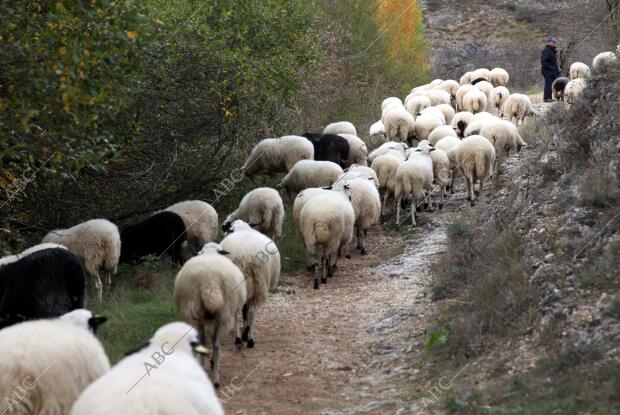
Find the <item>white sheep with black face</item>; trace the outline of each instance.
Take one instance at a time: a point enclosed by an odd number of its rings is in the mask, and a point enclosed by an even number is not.
[[[436,150],[430,145],[427,144],[422,146],[417,147],[407,160],[399,165],[396,175],[395,180],[396,220],[398,226],[400,223],[401,200],[411,200],[412,204],[412,227],[416,227],[415,214],[415,210],[424,200],[430,207],[433,176],[433,164],[430,152]]]

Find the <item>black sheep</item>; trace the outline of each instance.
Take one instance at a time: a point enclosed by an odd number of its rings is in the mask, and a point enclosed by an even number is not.
[[[552,85],[552,89],[554,98],[557,100],[564,100],[564,91],[567,85],[570,81],[570,79],[565,77],[560,77],[555,79]]]
[[[315,160],[330,161],[338,164],[343,167],[343,162],[349,158],[350,145],[346,139],[338,135],[330,134],[312,133],[306,132],[303,136],[313,143],[315,154]]]
[[[187,236],[184,221],[178,214],[167,211],[163,211],[155,214],[136,224],[126,226],[121,232],[121,251],[120,262],[130,262],[138,260],[141,256],[154,255],[158,257],[165,253],[169,254],[174,262],[182,264],[181,246],[187,240]]]
[[[15,324],[25,320],[44,318],[57,317],[70,311],[84,307],[85,289],[85,278],[81,262],[78,256],[63,248],[49,248],[34,252],[16,261],[0,266],[0,328]]]

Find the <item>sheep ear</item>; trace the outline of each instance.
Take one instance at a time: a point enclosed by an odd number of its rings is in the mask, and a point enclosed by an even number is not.
[[[125,357],[136,353],[146,348],[150,345],[150,341],[147,341],[130,350],[126,352],[125,353],[124,355]]]
[[[96,331],[99,326],[107,321],[107,317],[103,316],[96,315],[88,319],[88,325],[90,329],[91,329],[93,333],[96,333]]]
[[[209,355],[209,352],[206,347],[201,344],[197,342],[191,342],[190,345],[191,345],[194,352],[200,355],[207,356]]]
[[[328,190],[332,190],[333,188],[333,186],[331,185],[327,186],[326,186],[321,189]]]
[[[231,252],[221,249],[219,249],[217,250],[218,254],[223,255],[229,255],[230,253]]]
[[[430,151],[434,151],[437,149],[435,148],[430,148],[429,152]]]
[[[346,184],[344,186],[345,189],[349,190],[350,189],[350,185]]]

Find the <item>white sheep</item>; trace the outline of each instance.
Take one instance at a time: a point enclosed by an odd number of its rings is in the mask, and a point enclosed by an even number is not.
[[[576,103],[582,98],[584,93],[587,86],[587,81],[582,78],[578,78],[568,82],[565,88],[564,93],[564,101],[567,108],[569,108]]]
[[[472,77],[473,72],[469,71],[471,72],[467,72],[460,78],[459,83],[460,85],[464,85],[471,84],[469,83],[473,80]]]
[[[345,138],[350,146],[349,155],[348,159],[342,161],[343,167],[347,167],[356,164],[363,165],[363,166],[367,165],[367,160],[368,148],[365,142],[355,135],[342,133],[338,136]],[[387,131],[387,126],[385,126],[385,127]]]
[[[431,87],[436,87],[440,85],[443,81],[442,79],[434,79],[430,84]]]
[[[393,104],[396,104],[400,106],[403,106],[403,103],[400,98],[396,97],[388,97],[382,101],[381,108],[382,111],[387,107]]]
[[[343,172],[342,168],[338,164],[328,161],[302,160],[296,164],[286,176],[282,180],[278,186],[285,188],[289,193],[297,193],[306,188],[313,187],[320,187],[332,185]]]
[[[488,102],[490,99],[490,95],[492,90],[493,92],[494,87],[490,82],[484,81],[482,81],[475,84],[476,88],[477,88],[486,95]]]
[[[473,207],[475,204],[475,194],[474,190],[475,182],[479,180],[480,186],[479,195],[482,195],[484,187],[484,181],[493,174],[493,168],[495,161],[495,149],[488,139],[478,135],[474,135],[469,137],[464,138],[459,146],[455,148],[456,163],[459,170],[466,180],[468,191],[468,199]]]
[[[407,100],[406,99],[405,107],[408,112],[415,118],[421,113],[421,111],[431,106],[431,101],[427,96],[422,95],[418,96],[415,96]]]
[[[444,125],[443,120],[439,118],[434,114],[425,114],[420,116],[416,119],[415,126],[415,137],[419,140],[427,140],[431,132],[436,128],[440,126]]]
[[[456,93],[460,85],[458,81],[452,80],[445,80],[441,83],[436,88],[447,92],[451,95],[451,99],[455,101],[456,95]]]
[[[457,134],[451,126],[446,125],[437,127],[429,134],[428,138],[428,142],[433,145],[434,145],[440,140],[445,137],[450,136],[457,137]]]
[[[443,104],[451,105],[451,94],[443,90],[438,89],[434,89],[426,92],[426,96],[430,99],[432,106]]]
[[[467,111],[474,113],[482,112],[486,110],[486,108],[488,101],[486,95],[481,91],[476,89],[470,91],[463,97],[462,104],[463,108]]]
[[[617,65],[617,59],[616,55],[612,52],[604,52],[597,55],[593,60],[592,66],[594,73],[599,75],[607,72],[613,67]]]
[[[477,88],[473,85],[469,84],[465,84],[465,85],[460,86],[457,91],[455,101],[457,110],[463,110],[463,99],[465,95],[469,92],[473,90],[477,90]]]
[[[323,283],[327,283],[327,277],[333,275],[337,267],[337,257],[339,253],[346,249],[353,236],[355,213],[347,195],[341,192],[333,191],[329,193],[319,193],[308,199],[301,210],[300,215],[300,227],[307,253],[314,259],[314,289],[319,289],[319,280]]]
[[[224,231],[228,231],[230,226],[235,220],[240,219],[250,224],[257,230],[274,239],[281,236],[285,213],[283,202],[277,190],[266,187],[261,187],[252,190],[245,195],[240,202],[238,208],[226,217],[222,226]]]
[[[454,108],[450,105],[445,104],[441,104],[434,107],[439,110],[443,113],[445,120],[445,124],[447,125],[451,125],[453,119],[455,114],[455,112]]]
[[[506,120],[489,120],[481,129],[479,135],[488,139],[494,146],[496,155],[494,168],[495,176],[499,175],[499,168],[503,157],[507,157],[512,150],[520,151],[520,150],[525,144],[519,133],[518,128],[512,123]]]
[[[0,410],[1,414],[66,415],[82,391],[91,383],[110,370],[110,363],[102,346],[92,332],[106,319],[94,316],[89,310],[77,309],[56,319],[45,319],[28,321],[0,330]]]
[[[461,144],[461,139],[454,137],[444,137],[436,143],[434,147],[438,150],[441,150],[445,152],[448,158],[449,162],[449,178],[449,186],[451,193],[454,193],[454,183],[456,176],[455,172],[456,166],[456,154],[454,150]],[[434,154],[434,152],[430,154]]]
[[[436,106],[432,106],[423,110],[420,114],[421,115],[431,114],[438,118],[442,123],[443,125],[447,124],[445,116],[443,112],[443,111]]]
[[[480,69],[476,69],[471,75],[471,79],[470,82],[474,82],[480,79],[484,79],[485,81],[490,82],[491,80],[491,71],[485,68],[478,68]]]
[[[472,120],[474,115],[470,112],[466,111],[456,112],[451,125],[458,137],[463,137],[466,129],[468,125]]]
[[[185,201],[174,204],[165,209],[165,211],[170,211],[180,215],[185,224],[187,236],[187,247],[191,251],[186,253],[185,257],[187,259],[200,250],[207,242],[211,242],[216,239],[218,232],[218,215],[215,209],[209,204],[200,200],[192,200],[190,201]]]
[[[368,162],[372,163],[378,156],[384,155],[393,150],[399,152],[402,156],[404,160],[405,155],[405,151],[408,147],[406,143],[395,142],[393,141],[391,142],[387,142],[383,144],[379,147],[371,152],[368,156]]]
[[[435,147],[434,151],[430,152],[433,168],[433,175],[436,183],[440,190],[440,198],[439,209],[443,208],[446,192],[451,182],[450,165],[450,161],[445,151]]]
[[[257,307],[265,303],[270,290],[275,289],[277,285],[281,268],[281,262],[279,250],[273,240],[255,230],[242,220],[235,220],[229,229],[230,233],[220,243],[222,248],[230,253],[228,258],[234,262],[244,274],[247,294],[247,300],[243,310],[244,325],[242,337],[242,341],[246,341],[248,349],[255,346],[254,329]]]
[[[255,175],[264,173],[271,175],[277,173],[286,173],[300,160],[314,160],[314,147],[312,143],[304,137],[298,136],[285,136],[280,138],[272,138],[264,139],[255,145],[245,162],[242,168],[245,174],[252,179]]]
[[[488,109],[493,112],[498,116],[502,116],[502,113],[505,102],[510,94],[509,90],[503,86],[496,86],[490,93]]]
[[[536,114],[528,96],[523,94],[511,94],[506,100],[503,110],[503,115],[516,124],[523,123],[526,116],[535,116]]]
[[[501,68],[495,68],[490,71],[490,81],[494,87],[506,86],[509,80],[509,74],[505,69]]]
[[[377,187],[379,185],[378,178],[375,171],[371,167],[365,166],[356,165],[352,165],[352,166],[345,170],[343,174],[338,178],[337,182],[344,178],[351,180],[355,178],[360,178],[364,176],[368,179],[372,180]]]
[[[379,156],[373,160],[371,167],[376,173],[379,181],[379,188],[383,194],[383,203],[382,214],[386,213],[387,206],[387,201],[390,197],[394,197],[395,187],[395,178],[398,167],[405,159],[397,157],[395,154],[385,154],[380,156]]]
[[[111,370],[87,388],[75,403],[69,415],[105,415],[116,414],[139,415],[174,415],[178,414],[191,415],[225,415],[213,387],[205,372],[196,359],[195,354],[203,355],[208,352],[201,343],[197,331],[187,324],[180,322],[174,322],[165,325],[158,329],[149,341],[115,365]]]
[[[393,140],[402,142],[406,142],[409,135],[409,131],[410,125],[414,125],[413,116],[402,106],[398,106],[394,105],[389,107],[383,120],[388,140]]]
[[[369,130],[369,134],[371,137],[375,135],[385,135],[385,132],[384,125],[381,119],[373,124],[371,126]]]
[[[590,69],[585,63],[581,62],[574,62],[570,67],[570,72],[569,70],[571,80],[577,79],[579,78],[583,78],[587,79],[591,76],[591,72]]]
[[[220,374],[219,349],[223,335],[233,329],[235,333],[235,344],[242,344],[237,321],[237,317],[243,306],[247,301],[247,292],[243,272],[227,257],[228,253],[218,243],[210,242],[204,246],[198,255],[188,260],[177,274],[174,285],[174,298],[176,306],[185,321],[197,330],[200,344],[204,344],[206,326],[214,326],[213,343],[213,354],[211,360],[212,375],[215,386],[219,386]]]
[[[332,123],[325,127],[323,134],[333,134],[337,135],[342,134],[349,134],[357,136],[356,128],[351,122],[345,121],[340,122]]]
[[[111,277],[116,273],[121,251],[121,241],[119,231],[116,225],[106,219],[93,219],[67,229],[61,229],[50,231],[42,240],[43,244],[47,242],[60,244],[81,258],[85,270],[94,280],[97,297],[101,302],[104,285],[106,290],[111,289]],[[102,285],[101,276],[105,277]]]
[[[367,247],[367,231],[374,225],[379,222],[381,214],[381,201],[379,193],[376,186],[370,180],[362,178],[341,181],[334,185],[334,190],[344,191],[345,187],[348,187],[348,192],[351,198],[351,204],[353,208],[355,217],[355,232],[357,239],[357,247],[360,251],[361,255],[365,255]]]
[[[467,126],[464,133],[464,137],[472,135],[478,135],[480,131],[485,124],[490,121],[500,119],[487,112],[482,112],[480,113],[474,114]]]
[[[412,227],[416,227],[415,214],[415,210],[424,199],[430,200],[430,196],[432,188],[433,174],[433,167],[430,152],[435,150],[430,145],[416,148],[415,151],[419,156],[412,157],[399,165],[395,179],[395,190],[396,218],[397,226],[400,225],[400,217],[401,201],[411,198],[412,204],[411,212],[412,222]]]

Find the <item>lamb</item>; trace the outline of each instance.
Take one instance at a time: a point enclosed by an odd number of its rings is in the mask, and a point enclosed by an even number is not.
[[[381,108],[382,111],[389,106],[395,104],[399,106],[403,106],[403,103],[400,98],[396,97],[388,97],[382,101]]]
[[[421,111],[431,106],[431,100],[426,96],[416,96],[406,100],[405,109],[415,118],[421,113]]]
[[[494,87],[501,87],[499,86],[505,87],[509,80],[509,74],[505,69],[501,68],[495,68],[490,71],[490,81]]]
[[[471,83],[474,84],[478,81],[483,80],[489,82],[491,81],[491,71],[485,68],[479,68],[474,71],[471,75]]]
[[[467,85],[462,85],[457,91],[455,100],[456,104],[456,109],[459,110],[463,110],[463,99],[465,95],[469,92],[473,90],[477,90],[476,86],[469,84],[465,84]]]
[[[433,106],[425,109],[419,114],[422,115],[430,114],[441,120],[443,126],[447,123],[444,113],[437,107]]]
[[[364,165],[363,166],[367,165],[367,158],[368,150],[367,146],[364,141],[355,135],[341,133],[340,136],[347,140],[350,147],[349,155],[348,159],[344,160],[342,163],[343,167],[348,167],[354,164]],[[386,129],[387,131],[387,124]]]
[[[0,266],[0,328],[9,326],[25,320],[41,318],[55,317],[84,306],[85,290],[85,278],[80,258],[65,248],[41,248],[37,246],[30,249],[30,254],[22,253],[13,261]]]
[[[445,126],[440,126],[436,128],[429,134],[428,138],[428,142],[433,145],[441,139],[445,137],[450,136],[457,137],[456,133],[452,127],[447,125]]]
[[[463,97],[462,104],[463,108],[467,111],[474,113],[485,111],[488,101],[486,95],[482,91],[476,90],[471,90]]]
[[[255,230],[242,220],[235,220],[230,227],[230,232],[220,243],[222,248],[230,253],[228,257],[244,273],[247,296],[247,300],[242,310],[244,325],[241,340],[247,342],[247,348],[253,348],[255,344],[254,329],[257,307],[265,303],[270,290],[276,288],[281,270],[281,263],[279,250],[273,240]]]
[[[204,344],[206,326],[214,326],[213,343],[213,352],[211,360],[212,376],[215,388],[219,386],[220,376],[220,365],[219,352],[222,336],[230,330],[234,328],[235,336],[235,343],[237,347],[242,344],[237,321],[237,317],[243,306],[247,301],[247,291],[243,272],[226,256],[230,254],[216,243],[210,242],[203,247],[199,254],[186,262],[177,275],[174,284],[174,297],[175,303],[185,322],[191,325],[197,331],[199,344]]]
[[[149,414],[166,415],[182,414],[187,415],[224,415],[224,411],[205,372],[200,366],[194,354],[204,355],[208,351],[200,344],[198,333],[189,325],[179,322],[173,322],[160,327],[151,339],[123,359],[108,372],[88,387],[77,400],[69,415],[105,415],[116,414],[145,415]]]
[[[568,109],[574,104],[578,102],[582,97],[585,90],[587,86],[586,80],[582,78],[578,78],[569,82],[568,82],[565,88],[564,93],[564,100]]]
[[[286,176],[282,180],[278,187],[286,189],[288,193],[298,193],[305,188],[314,187],[320,187],[332,185],[343,172],[342,168],[337,164],[327,161],[302,160],[296,164]]]
[[[565,90],[567,85],[570,81],[570,79],[565,77],[560,77],[555,79],[552,85],[553,96],[556,100],[560,100],[563,101],[564,99]]]
[[[413,117],[403,106],[395,106],[389,107],[383,120],[388,140],[393,140],[402,142],[406,142],[409,135],[409,130],[410,124],[413,125]]]
[[[357,133],[354,125],[347,121],[332,123],[326,126],[323,132],[325,134],[334,134],[338,135],[345,134],[349,134],[357,137]]]
[[[506,100],[503,110],[503,114],[512,122],[518,125],[520,121],[523,124],[525,117],[530,116],[534,116],[536,114],[529,98],[529,97],[523,94],[511,94]]]
[[[510,94],[509,90],[503,86],[498,86],[491,91],[489,95],[489,102],[488,109],[497,115],[502,117],[502,112],[505,102]]]
[[[460,85],[458,81],[452,80],[444,80],[442,83],[437,86],[437,90],[438,89],[445,91],[449,93],[452,101],[456,99],[456,93]]]
[[[365,166],[353,165],[346,170],[343,173],[336,182],[339,182],[343,177],[349,180],[353,180],[355,178],[360,178],[365,176],[367,180],[372,180],[377,187],[379,185],[378,178],[375,171],[371,167]]]
[[[337,255],[346,248],[353,236],[353,230],[355,218],[355,214],[349,199],[345,193],[333,191],[329,193],[320,193],[307,200],[300,213],[300,226],[307,253],[314,258],[314,289],[319,289],[319,278],[322,283],[327,283],[327,277],[333,275],[337,267]],[[332,257],[336,258],[332,266]]]
[[[473,72],[467,72],[460,78],[459,83],[461,85],[466,85],[471,83],[472,79]]]
[[[452,122],[452,126],[458,137],[463,137],[466,129],[468,125],[472,120],[474,115],[470,112],[466,111],[462,111],[455,114]]]
[[[373,160],[371,167],[376,173],[379,181],[379,188],[383,194],[383,203],[382,214],[386,214],[386,206],[388,198],[394,196],[395,188],[395,177],[399,166],[404,160],[404,158],[399,158],[392,154],[385,154],[380,156],[379,156]]]
[[[334,190],[344,191],[345,187],[348,187],[348,192],[351,198],[351,202],[354,212],[355,233],[357,238],[357,247],[360,251],[361,255],[366,255],[367,243],[367,232],[374,224],[378,223],[381,215],[381,201],[379,193],[376,186],[368,179],[358,178],[357,179],[341,181],[334,185]]]
[[[121,250],[121,240],[117,226],[104,219],[90,220],[67,229],[60,229],[51,231],[42,239],[42,243],[55,243],[63,245],[72,252],[79,256],[82,261],[86,273],[93,278],[98,299],[102,300],[103,287],[101,278],[103,274],[105,283],[105,289],[109,290],[111,286],[111,276],[116,273]]]
[[[432,114],[425,114],[420,116],[416,119],[415,128],[415,137],[419,140],[427,140],[431,132],[436,128],[445,124],[436,116]]]
[[[330,161],[342,166],[345,161],[349,158],[350,147],[348,141],[339,135],[330,134],[312,133],[306,132],[303,136],[309,140],[310,140],[314,147],[314,160],[321,161]]]
[[[465,178],[468,189],[468,199],[473,207],[475,204],[475,194],[474,190],[475,182],[479,180],[480,186],[479,195],[482,195],[486,178],[492,176],[495,159],[495,149],[488,139],[478,135],[473,135],[462,140],[461,144],[455,148],[456,162],[459,170]]]
[[[481,129],[479,135],[488,139],[494,146],[496,155],[495,159],[494,172],[497,177],[499,174],[499,169],[502,157],[509,155],[510,151],[514,149],[518,152],[526,144],[521,137],[516,126],[512,123],[506,120],[493,120],[486,123]]]
[[[0,397],[0,413],[5,414],[62,415],[67,414],[82,391],[90,384],[108,371],[110,364],[103,348],[89,328],[94,328],[106,319],[95,317],[87,310],[76,310],[67,315],[54,319],[47,319],[24,322],[0,331]]]
[[[248,223],[258,231],[268,236],[272,239],[281,237],[285,213],[283,202],[277,190],[266,187],[261,187],[248,192],[241,200],[237,209],[227,216],[222,226],[223,232],[228,232],[232,224],[235,220],[240,219]]]
[[[434,89],[427,91],[426,95],[430,100],[433,106],[444,104],[451,105],[451,93],[438,89]]]
[[[187,236],[187,245],[183,245],[183,258],[188,259],[200,250],[207,242],[211,242],[216,239],[218,232],[218,215],[215,209],[209,203],[199,200],[192,200],[175,203],[164,210],[178,214],[183,220],[185,225]]]
[[[285,136],[280,138],[270,138],[262,140],[254,146],[249,156],[246,160],[242,168],[246,176],[253,180],[254,176],[261,174],[265,174],[272,175],[278,173],[287,173],[299,160],[310,160],[314,159],[314,147],[306,138],[298,136]]]
[[[450,105],[445,104],[441,104],[434,107],[442,112],[445,120],[445,124],[447,125],[451,125],[453,119],[455,114],[455,112],[454,108]]]
[[[384,155],[391,151],[395,151],[400,152],[404,160],[405,154],[405,150],[408,146],[404,143],[394,142],[388,142],[383,144],[379,147],[371,152],[368,156],[368,160],[371,164],[378,156]]]
[[[415,148],[415,152],[420,156],[412,157],[399,165],[395,179],[396,221],[398,227],[400,224],[400,219],[401,201],[411,198],[412,203],[412,209],[411,213],[412,221],[412,227],[416,227],[415,214],[415,210],[422,201],[430,196],[433,178],[433,167],[430,152],[435,150],[432,146],[426,145],[427,146]]]
[[[569,70],[571,80],[582,78],[586,79],[590,77],[591,75],[590,69],[585,63],[581,62],[574,62],[570,67],[570,72]]]
[[[594,73],[599,75],[607,73],[609,70],[617,65],[617,59],[616,55],[612,52],[604,52],[599,54],[594,58],[592,66]]]
[[[187,240],[187,235],[185,229],[185,224],[181,216],[173,212],[164,211],[155,214],[145,219],[141,222],[124,227],[121,231],[121,249],[120,262],[126,263],[135,261],[142,257],[149,255],[160,257],[165,253],[169,254],[173,262],[180,264],[183,260],[182,251],[183,245]]]

